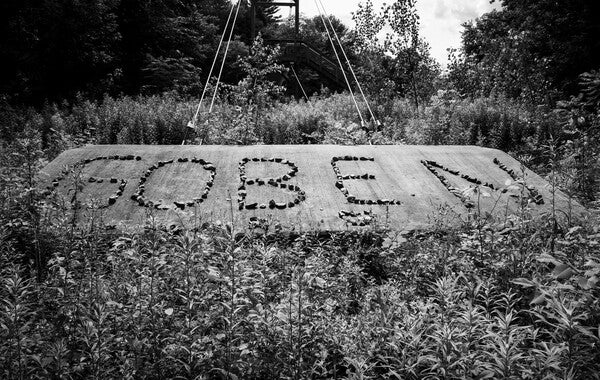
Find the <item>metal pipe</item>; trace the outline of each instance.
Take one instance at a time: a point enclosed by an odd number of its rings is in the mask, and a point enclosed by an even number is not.
[[[295,32],[296,40],[299,40],[300,34],[299,34],[300,14],[299,0],[295,0]]]

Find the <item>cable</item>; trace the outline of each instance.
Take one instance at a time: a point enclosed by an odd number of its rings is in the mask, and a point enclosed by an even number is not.
[[[223,70],[228,52],[233,33],[239,12],[240,6],[243,0],[238,0],[236,12],[230,32],[229,36],[224,55],[215,87],[214,93],[211,102],[208,113],[211,113],[213,108],[217,93],[220,82],[220,80]]]
[[[309,103],[312,108],[312,104],[310,102],[310,100],[306,93],[298,76],[296,73],[296,72],[293,65],[290,66],[290,67],[296,79],[303,94],[308,104]]]
[[[324,26],[329,40],[331,44],[341,70],[343,75],[358,113],[361,120],[361,123],[364,128],[365,122],[357,102],[351,87],[350,83],[343,67],[343,65],[335,47],[333,40],[330,35],[328,26],[324,19],[323,13],[322,13],[316,0],[314,0],[315,4],[316,5],[320,15],[320,17]]]
[[[361,94],[371,116],[378,127],[380,124],[373,112],[368,102],[358,79],[348,57],[344,49],[341,41],[329,17],[328,13],[327,13],[321,0],[314,0],[319,2],[320,6],[322,9],[326,19],[327,19],[335,37],[339,45],[347,64]]]
[[[193,129],[196,130],[196,122],[204,99],[209,85],[210,79],[214,70],[218,57],[219,53],[221,49],[225,34],[230,23],[232,14],[233,14],[234,7],[232,6],[229,13],[228,17],[215,54],[207,79],[204,86],[198,106],[194,115],[191,121],[187,125],[182,143],[181,145],[185,145],[189,129]]]
[[[234,7],[232,6],[229,13],[223,33],[221,36],[218,47],[207,78],[200,100],[200,101],[191,124],[194,126],[198,116],[204,99],[208,88],[209,82],[216,64],[221,47],[228,27],[233,13]]]

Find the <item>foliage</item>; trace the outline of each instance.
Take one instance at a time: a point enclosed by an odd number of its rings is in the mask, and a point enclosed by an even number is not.
[[[598,49],[598,39],[594,37],[598,29],[598,18],[591,15],[598,14],[598,3],[581,0],[575,0],[564,2],[556,2],[543,0],[527,2],[508,0],[503,0],[501,9],[484,15],[476,21],[464,24],[463,45],[460,52],[455,52],[450,67],[450,76],[457,89],[463,94],[471,96],[487,96],[493,93],[500,94],[513,98],[521,98],[532,102],[551,105],[559,99],[575,95],[578,91],[578,77],[581,73],[596,69],[600,64],[594,52]]]
[[[137,0],[65,1],[8,1],[0,3],[2,38],[0,42],[0,57],[8,69],[2,72],[0,91],[12,104],[43,105],[44,101],[72,101],[79,92],[92,99],[101,99],[103,95],[124,93],[135,96],[142,92],[149,94],[175,90],[188,94],[195,93],[200,85],[199,74],[208,71],[231,5],[228,0],[162,0],[149,2]],[[236,30],[244,32],[244,28],[239,26]]]
[[[40,162],[39,137],[32,135],[5,147],[20,157],[2,166],[0,231],[0,369],[3,378],[202,378],[211,379],[234,378],[262,379],[281,378],[555,378],[598,379],[600,356],[599,321],[600,232],[596,219],[574,221],[545,215],[533,219],[525,205],[521,214],[497,221],[486,216],[450,226],[447,213],[432,215],[434,228],[401,237],[383,230],[290,236],[241,233],[241,225],[197,223],[169,228],[154,224],[152,218],[138,231],[106,231],[99,216],[92,208],[77,227],[64,218],[72,211],[42,199],[28,202],[27,198],[38,191],[31,187],[29,163]],[[24,236],[35,242],[33,249],[20,244]],[[43,253],[45,260],[36,263],[31,252]],[[16,205],[32,212],[7,212]]]
[[[367,0],[364,4],[360,4],[357,12],[352,15],[356,25],[356,36],[358,44],[357,50],[362,53],[363,65],[361,72],[361,78],[363,82],[370,83],[369,88],[374,95],[381,91],[383,96],[399,96],[411,98],[418,109],[421,103],[427,101],[435,92],[435,79],[441,74],[439,65],[430,55],[429,46],[419,35],[419,17],[416,10],[416,2],[412,0],[397,1],[389,5],[384,5],[379,13],[374,11],[372,1]],[[386,27],[390,30],[382,43],[377,37]]]

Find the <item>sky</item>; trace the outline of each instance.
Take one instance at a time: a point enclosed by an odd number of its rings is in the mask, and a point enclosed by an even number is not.
[[[417,10],[420,17],[421,29],[421,36],[431,45],[431,55],[444,66],[447,64],[447,49],[451,47],[460,48],[462,23],[472,20],[495,8],[499,8],[498,3],[490,4],[488,0],[417,0]],[[349,27],[354,29],[354,24],[351,13],[357,10],[359,3],[365,0],[321,0],[327,13],[341,19],[343,23]],[[318,14],[315,0],[301,0],[300,5],[301,14],[309,18]],[[373,0],[374,8],[379,9],[387,1],[383,0]],[[280,13],[284,18],[291,14],[289,8],[282,8]],[[394,0],[387,0],[388,5]]]

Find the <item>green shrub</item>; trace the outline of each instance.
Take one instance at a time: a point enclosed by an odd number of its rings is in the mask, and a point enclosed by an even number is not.
[[[205,378],[210,379],[233,378],[262,379],[287,378],[555,378],[594,379],[600,371],[600,302],[600,233],[597,218],[588,221],[554,220],[552,214],[530,219],[527,212],[504,220],[476,219],[452,227],[439,223],[429,231],[416,231],[401,241],[385,230],[292,236],[233,234],[241,228],[219,223],[192,225],[187,228],[168,228],[151,223],[134,232],[107,231],[95,209],[84,210],[77,225],[69,222],[71,211],[43,200],[31,184],[29,165],[25,163],[8,181],[6,171],[0,176],[3,201],[0,216],[0,358],[0,377],[9,379],[26,378]],[[19,161],[40,162],[40,135],[11,146]],[[26,235],[34,243],[31,247],[19,243]]]

